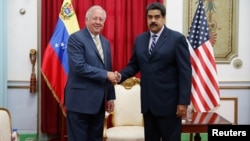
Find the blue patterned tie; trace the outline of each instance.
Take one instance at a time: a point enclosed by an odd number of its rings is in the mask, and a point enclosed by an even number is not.
[[[149,51],[150,56],[152,52],[154,47],[156,46],[156,41],[157,35],[152,35],[152,41]]]

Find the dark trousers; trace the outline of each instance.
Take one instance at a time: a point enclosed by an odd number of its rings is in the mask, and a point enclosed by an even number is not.
[[[169,116],[156,116],[151,113],[152,112],[148,112],[144,114],[143,113],[144,121],[145,141],[180,141],[181,139],[181,128],[182,124],[181,122],[181,118],[179,118],[175,115]]]
[[[100,112],[94,115],[80,113],[69,111],[67,111],[67,116],[66,121],[67,119],[67,125],[68,141],[102,141],[103,137],[103,132],[104,122],[105,112],[104,107],[102,111],[101,109]]]

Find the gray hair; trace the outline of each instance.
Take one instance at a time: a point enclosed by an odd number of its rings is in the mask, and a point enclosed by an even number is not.
[[[102,7],[98,5],[95,5],[91,7],[87,10],[85,18],[89,19],[92,14],[93,10],[97,9],[101,9],[103,12],[104,19],[106,19],[106,12]]]

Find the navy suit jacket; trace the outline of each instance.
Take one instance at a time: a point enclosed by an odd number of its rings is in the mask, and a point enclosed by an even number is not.
[[[69,70],[67,83],[65,89],[65,106],[67,110],[88,114],[96,114],[104,104],[105,100],[115,99],[115,93],[113,84],[107,80],[107,71],[112,71],[111,57],[110,42],[101,35],[100,34],[100,38],[103,50],[105,60],[104,64],[101,58],[93,40],[87,28],[81,30],[74,33],[69,37],[67,49],[68,56]]]
[[[149,48],[150,32],[148,31],[143,33],[137,37],[135,42],[131,59],[127,66],[120,72],[122,76],[121,82],[130,77],[135,75],[139,70],[141,74],[141,105],[142,113],[146,113],[149,109],[154,115],[163,116],[171,115],[176,114],[177,105],[182,104],[186,105],[190,104],[191,85],[192,69],[191,71],[190,55],[187,42],[185,36],[178,32],[170,29],[165,26],[163,30],[151,55],[149,55]]]

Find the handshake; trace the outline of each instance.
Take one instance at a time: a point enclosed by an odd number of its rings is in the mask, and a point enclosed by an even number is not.
[[[107,79],[114,84],[118,84],[116,83],[120,82],[121,78],[121,74],[117,71],[113,72],[109,71],[107,73]]]

